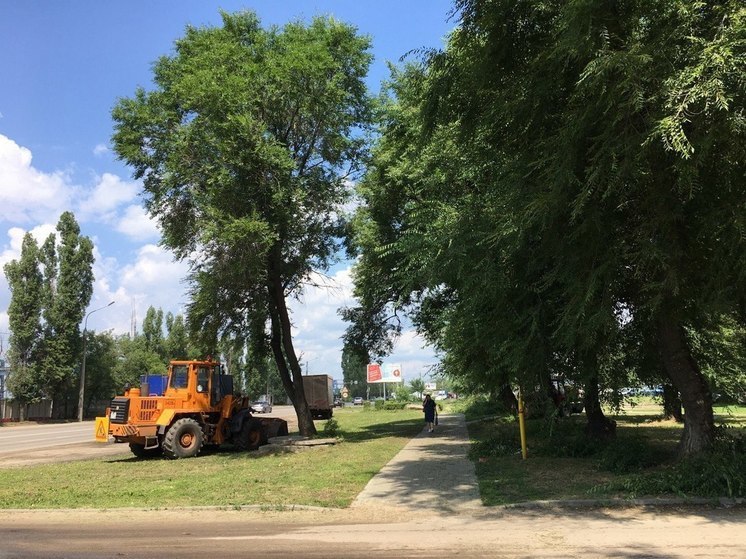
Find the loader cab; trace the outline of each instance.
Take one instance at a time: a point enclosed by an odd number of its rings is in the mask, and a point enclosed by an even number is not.
[[[183,362],[172,362],[170,367],[169,384],[169,395],[173,396],[182,395],[190,395],[199,408],[213,408],[219,405],[225,396],[233,394],[232,376],[226,374],[222,365],[213,361],[185,361]]]

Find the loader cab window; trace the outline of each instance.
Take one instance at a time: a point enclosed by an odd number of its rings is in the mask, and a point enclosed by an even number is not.
[[[172,369],[171,382],[171,388],[175,388],[178,389],[183,388],[187,388],[188,384],[188,369],[186,365],[174,365]]]
[[[210,369],[206,367],[199,367],[197,377],[197,393],[206,393],[208,390],[209,383]]]

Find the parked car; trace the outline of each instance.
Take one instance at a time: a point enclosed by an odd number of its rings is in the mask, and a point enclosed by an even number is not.
[[[256,401],[251,404],[251,411],[255,413],[272,413],[272,405],[265,401]]]
[[[361,397],[357,397],[353,398],[353,405],[363,405],[363,398]]]
[[[336,397],[338,398],[335,398],[333,403],[334,407],[344,407],[344,402],[342,398]]]

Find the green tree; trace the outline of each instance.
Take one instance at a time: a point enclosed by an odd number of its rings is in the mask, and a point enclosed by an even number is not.
[[[145,338],[142,334],[131,339],[127,334],[116,338],[117,361],[114,371],[114,391],[118,392],[127,384],[134,386],[139,386],[141,376],[147,374],[166,374],[167,365],[159,355],[147,347]]]
[[[26,237],[20,262],[13,261],[5,268],[18,305],[11,304],[11,329],[19,351],[20,383],[18,395],[24,399],[46,396],[53,399],[53,416],[61,418],[71,416],[77,401],[76,383],[82,345],[80,326],[93,289],[93,245],[89,238],[81,235],[79,226],[72,212],[63,212],[56,227],[57,235],[51,233],[39,249]],[[31,297],[37,298],[33,303]]]
[[[81,360],[82,341],[80,327],[93,292],[93,244],[89,238],[81,235],[79,226],[72,212],[64,212],[60,217],[56,228],[58,236],[50,235],[42,246],[41,261],[44,272],[44,304],[43,353],[40,364],[42,381],[45,393],[53,399],[53,414],[57,417],[69,417],[77,405],[77,389],[76,382],[79,377],[78,367]]]
[[[743,318],[745,248],[738,224],[744,222],[744,135],[745,11],[740,2],[693,3],[682,1],[635,2],[464,0],[455,4],[462,18],[444,52],[430,53],[422,63],[394,73],[392,88],[396,97],[385,109],[381,139],[361,190],[365,205],[358,215],[356,242],[363,252],[355,275],[365,317],[379,318],[386,305],[412,310],[419,327],[446,354],[445,370],[461,370],[493,382],[547,383],[548,372],[562,371],[587,384],[589,423],[604,424],[596,394],[616,358],[625,338],[651,337],[668,377],[680,393],[686,414],[680,452],[689,455],[709,448],[714,436],[711,393],[692,349],[692,333]]]
[[[149,306],[142,324],[142,334],[144,338],[146,348],[161,357],[166,363],[168,360],[166,346],[163,333],[164,325],[163,316],[163,312],[161,308],[156,309],[152,306]]]
[[[117,382],[116,371],[118,358],[116,341],[110,332],[97,333],[93,331],[87,330],[86,357],[85,400],[83,408],[84,417],[90,417],[92,404],[104,400],[108,400],[124,385]]]
[[[24,237],[19,260],[14,260],[3,266],[11,294],[8,310],[9,327],[11,331],[8,354],[10,367],[13,374],[8,377],[8,388],[23,407],[41,398],[42,392],[37,379],[37,354],[41,331],[42,293],[42,276],[39,266],[39,247],[32,235],[27,232]]]
[[[168,360],[195,358],[197,356],[194,349],[190,349],[190,343],[183,315],[179,314],[174,316],[170,311],[166,316],[165,324],[167,333],[164,341],[165,351]]]
[[[363,350],[357,349],[351,345],[345,344],[343,348],[341,360],[341,367],[343,374],[343,381],[348,390],[350,397],[366,396],[367,384],[367,364],[371,363],[367,352]]]
[[[349,196],[346,180],[356,171],[365,142],[358,132],[369,119],[369,103],[363,81],[370,62],[369,39],[358,35],[352,27],[331,19],[316,18],[308,25],[293,22],[281,28],[263,29],[253,12],[223,14],[222,28],[187,28],[185,36],[176,42],[174,55],[161,57],[154,66],[154,91],[138,90],[133,98],[120,99],[112,113],[117,127],[112,141],[119,156],[134,168],[135,177],[143,179],[147,210],[158,220],[164,233],[163,242],[180,258],[192,258],[192,302],[188,311],[189,327],[209,341],[218,337],[247,339],[251,333],[268,325],[268,340],[287,394],[297,410],[300,433],[312,434],[316,431],[303,392],[301,371],[293,345],[287,297],[299,295],[313,270],[323,270],[335,259],[338,247],[340,206]]]
[[[418,393],[421,397],[424,393],[425,389],[425,382],[419,378],[415,378],[410,381],[409,386],[410,391]]]

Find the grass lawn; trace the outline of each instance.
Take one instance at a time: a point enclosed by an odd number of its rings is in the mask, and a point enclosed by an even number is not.
[[[0,479],[0,508],[85,508],[219,506],[228,508],[255,504],[270,508],[294,504],[346,508],[372,477],[422,428],[421,410],[392,411],[350,408],[334,411],[342,443],[291,454],[259,456],[255,453],[232,452],[229,448],[204,452],[198,458],[182,460],[151,459],[143,460],[128,456],[3,470]],[[674,459],[682,425],[660,419],[660,407],[651,400],[641,399],[636,406],[612,416],[617,422],[617,439],[604,444],[590,443],[583,433],[584,415],[552,421],[534,420],[527,421],[529,457],[524,461],[521,457],[517,422],[512,418],[485,416],[490,411],[482,407],[476,419],[472,411],[447,403],[444,410],[466,411],[480,493],[485,505],[499,505],[531,500],[636,497],[652,495],[694,495],[688,487],[704,487],[717,495],[746,496],[746,445],[729,447],[719,458],[691,464],[683,471]],[[746,437],[746,407],[715,408],[717,422]],[[325,422],[317,422],[321,432]],[[718,486],[706,485],[714,479]]]
[[[661,407],[650,399],[643,398],[622,413],[608,416],[617,421],[617,439],[606,444],[590,444],[583,434],[585,415],[560,419],[552,424],[543,420],[527,420],[528,460],[521,460],[518,423],[511,418],[493,418],[469,421],[469,432],[473,443],[472,450],[482,498],[486,506],[533,500],[639,497],[649,495],[683,495],[683,490],[671,491],[669,484],[644,482],[642,476],[659,473],[667,476],[676,462],[676,451],[683,427],[675,422],[661,420]],[[733,431],[746,435],[746,406],[719,406],[715,409],[716,423],[731,426]],[[736,494],[743,490],[743,473],[725,471],[724,475],[736,478]],[[696,466],[692,466],[692,471],[677,475],[691,477],[696,474]],[[681,480],[680,487],[686,487],[685,480]]]
[[[70,508],[165,507],[210,505],[232,507],[241,505],[260,504],[269,507],[292,504],[338,507],[348,506],[365,485],[422,427],[421,412],[415,410],[379,411],[356,409],[340,409],[333,415],[339,426],[337,435],[343,439],[342,443],[289,454],[257,456],[253,453],[232,452],[228,449],[206,452],[196,458],[183,460],[112,458],[3,470],[0,479],[0,508]],[[320,421],[316,426],[321,432],[325,423]]]

